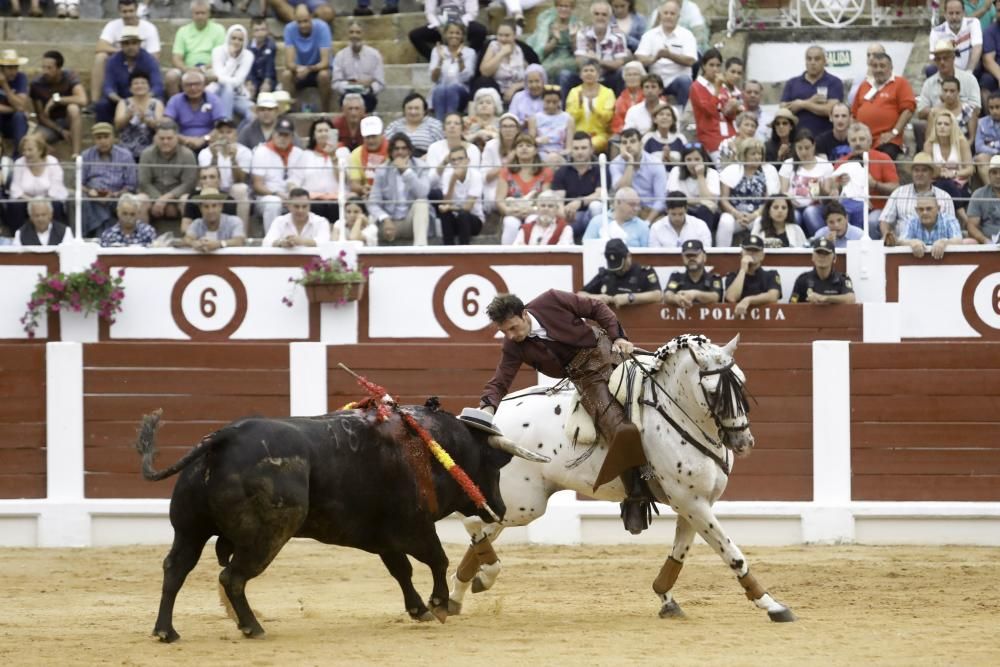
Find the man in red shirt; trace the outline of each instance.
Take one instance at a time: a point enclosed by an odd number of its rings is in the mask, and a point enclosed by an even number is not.
[[[345,95],[341,105],[342,113],[332,121],[332,125],[338,132],[339,145],[346,147],[352,151],[359,147],[363,140],[360,129],[361,121],[365,113],[365,104],[361,95],[353,93]]]
[[[852,106],[852,116],[869,127],[874,138],[873,143],[880,151],[889,155],[892,159],[896,159],[902,151],[903,132],[916,108],[916,99],[909,83],[904,77],[893,75],[891,57],[884,52],[871,55],[871,80],[864,81],[859,88]]]

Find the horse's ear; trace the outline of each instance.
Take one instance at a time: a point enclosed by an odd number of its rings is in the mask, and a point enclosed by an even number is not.
[[[734,356],[735,351],[738,345],[740,339],[740,335],[738,332],[722,349],[730,356]]]

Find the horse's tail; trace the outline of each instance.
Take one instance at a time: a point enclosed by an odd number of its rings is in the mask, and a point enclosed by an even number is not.
[[[174,464],[160,471],[155,470],[153,464],[157,451],[155,442],[156,434],[162,414],[162,409],[158,409],[150,414],[144,416],[140,426],[135,447],[142,459],[141,466],[143,477],[149,481],[159,481],[171,476],[182,470],[195,460],[206,454],[215,442],[219,440],[214,433],[207,436],[197,445]]]

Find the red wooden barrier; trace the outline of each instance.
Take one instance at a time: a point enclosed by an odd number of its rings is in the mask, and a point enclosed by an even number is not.
[[[0,402],[0,498],[44,498],[46,494],[46,402],[45,347],[43,343],[0,344],[0,393],[4,398]]]

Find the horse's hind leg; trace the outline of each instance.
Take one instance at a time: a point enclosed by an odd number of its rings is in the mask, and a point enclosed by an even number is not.
[[[735,573],[748,598],[759,608],[765,610],[771,620],[778,622],[794,621],[795,617],[789,608],[774,599],[756,580],[749,570],[747,559],[738,547],[726,534],[709,506],[704,503],[695,503],[686,509],[686,515],[688,520],[711,548],[717,552],[724,561]]]
[[[173,609],[176,597],[187,576],[197,563],[209,535],[199,536],[186,535],[176,531],[171,549],[163,562],[164,575],[159,610],[153,633],[163,642],[174,642],[180,637],[173,627],[172,622]]]
[[[662,604],[658,615],[662,618],[683,618],[685,614],[672,596],[672,589],[681,570],[695,535],[695,529],[686,518],[678,515],[676,521],[675,536],[670,556],[666,560],[653,583],[653,590],[659,597]]]

